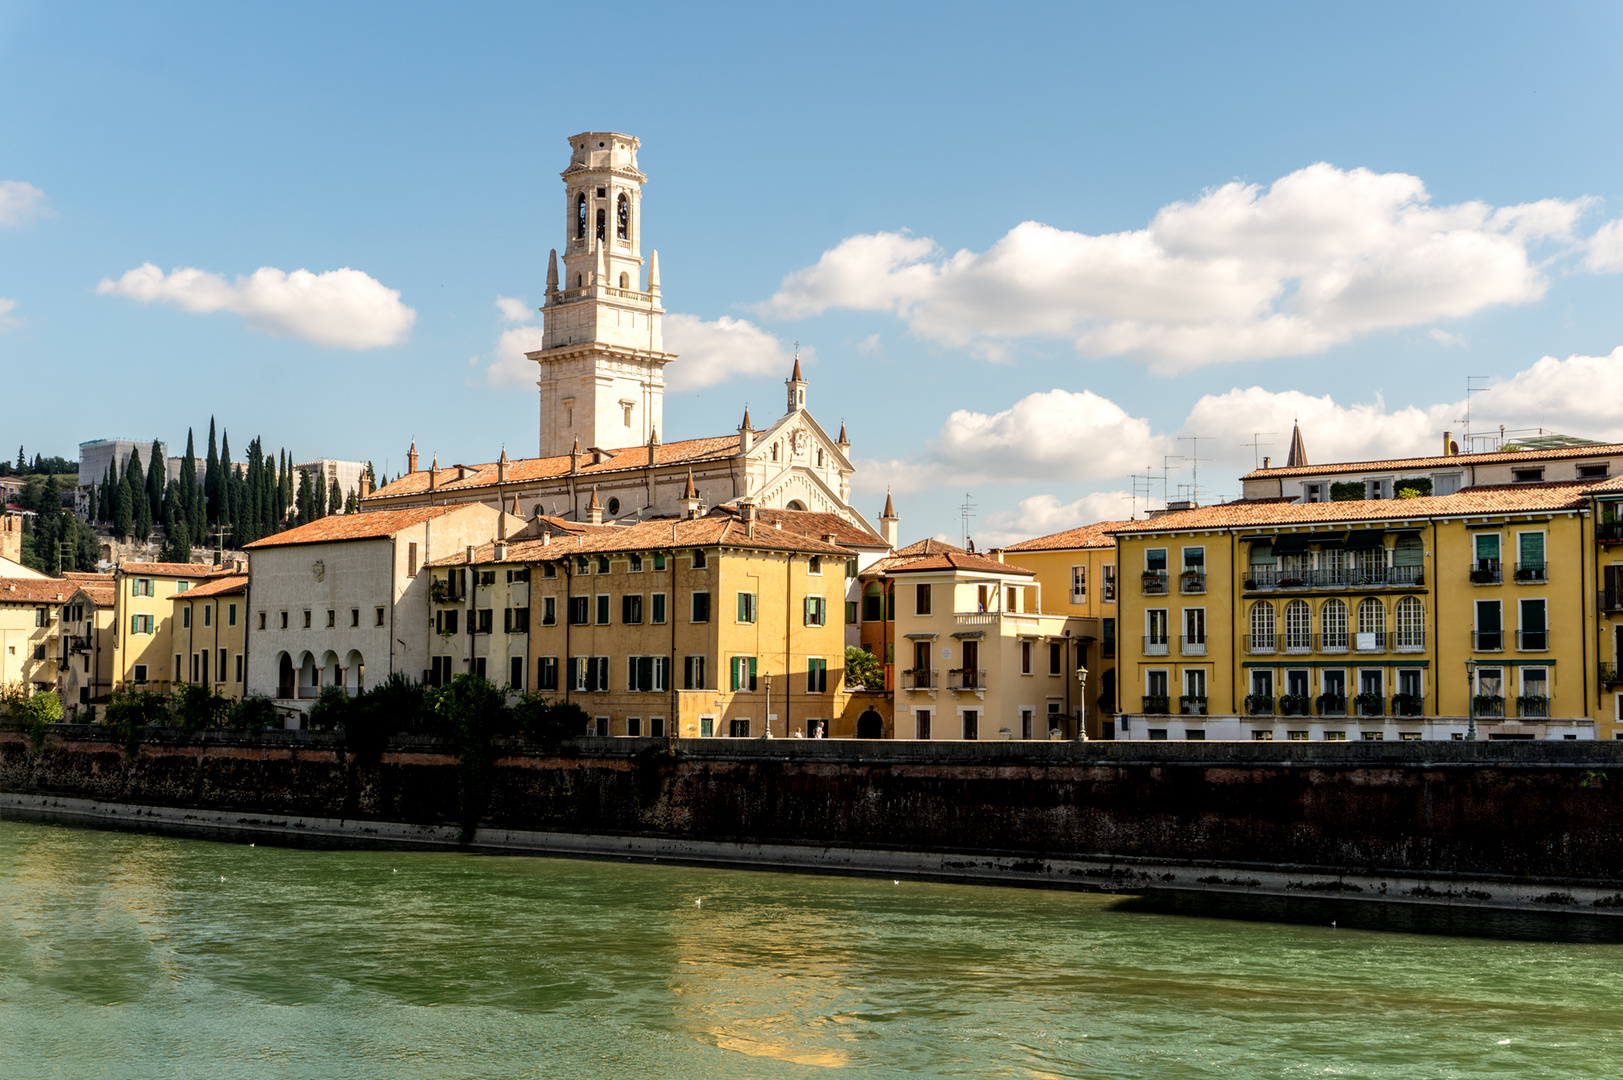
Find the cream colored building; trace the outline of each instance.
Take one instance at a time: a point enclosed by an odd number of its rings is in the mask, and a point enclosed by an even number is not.
[[[22,683],[35,691],[56,690],[58,666],[58,631],[61,608],[75,588],[63,579],[28,579],[0,578],[0,682],[7,684]]]
[[[113,690],[141,690],[164,693],[171,691],[177,679],[173,634],[174,598],[218,573],[229,571],[206,563],[167,563],[126,561],[119,564],[114,575],[115,586],[112,675]]]
[[[896,686],[894,693],[896,738],[949,740],[1075,738],[1079,713],[1096,726],[1096,710],[1082,704],[1074,660],[1075,641],[1085,632],[1098,633],[1098,620],[1043,612],[1042,589],[1032,571],[983,556],[957,550],[884,562],[884,574],[891,584],[894,607]]]
[[[244,697],[246,628],[248,623],[246,601],[249,579],[246,574],[225,574],[204,582],[174,598],[173,635],[177,669],[181,674],[177,681],[199,685],[228,698],[237,699]]]
[[[58,689],[67,708],[97,704],[106,700],[112,689],[113,675],[116,586],[113,574],[69,573],[63,578],[73,590],[60,610],[58,657]]]
[[[244,602],[248,620],[246,644],[246,693],[270,696],[289,709],[306,710],[323,686],[340,685],[353,692],[396,671],[420,681],[429,675],[430,620],[426,566],[434,560],[484,544],[510,529],[516,533],[525,523],[490,506],[475,503],[329,516],[248,544],[250,587]]]

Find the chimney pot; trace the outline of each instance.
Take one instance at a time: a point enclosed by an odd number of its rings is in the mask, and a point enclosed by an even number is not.
[[[471,563],[475,562],[476,551],[476,547],[473,545],[466,545],[466,562]]]

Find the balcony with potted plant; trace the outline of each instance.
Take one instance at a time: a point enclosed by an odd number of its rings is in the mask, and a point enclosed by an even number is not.
[[[1319,715],[1343,717],[1347,715],[1347,700],[1344,694],[1325,693],[1318,696],[1316,700],[1316,708]]]
[[[1166,571],[1162,570],[1148,570],[1143,572],[1141,578],[1143,595],[1166,595],[1168,591],[1168,583]]]
[[[1502,718],[1504,714],[1504,698],[1500,695],[1477,694],[1472,697],[1472,716],[1482,718]]]
[[[1539,694],[1517,696],[1517,711],[1519,716],[1525,718],[1549,718],[1549,699],[1547,695]]]
[[[1142,712],[1147,715],[1169,715],[1169,697],[1165,695],[1144,695],[1142,699]]]
[[[1392,707],[1393,715],[1401,717],[1417,717],[1422,715],[1423,709],[1423,702],[1419,695],[1400,693],[1393,696],[1392,701]]]
[[[1366,691],[1358,694],[1355,699],[1357,715],[1365,717],[1376,717],[1384,715],[1385,702],[1382,695]]]
[[[1280,713],[1285,716],[1309,716],[1309,699],[1307,694],[1286,694],[1280,696],[1278,700]]]
[[[1202,716],[1207,715],[1207,697],[1202,695],[1184,695],[1179,698],[1180,713],[1184,715],[1197,715]]]
[[[1272,695],[1262,694],[1249,694],[1245,700],[1245,707],[1248,715],[1275,715],[1275,699]]]

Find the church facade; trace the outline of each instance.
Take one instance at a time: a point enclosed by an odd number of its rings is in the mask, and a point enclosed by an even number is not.
[[[570,138],[570,166],[561,174],[565,190],[565,239],[561,261],[555,248],[548,256],[542,349],[527,354],[538,366],[539,412],[538,457],[509,459],[505,451],[492,463],[420,467],[416,445],[408,454],[408,472],[362,499],[367,510],[473,501],[576,521],[628,522],[683,514],[690,482],[704,507],[744,501],[760,507],[832,513],[876,536],[878,532],[850,504],[851,446],[843,427],[832,437],[807,410],[807,386],[797,357],[786,384],[786,411],[757,431],[746,408],[737,431],[707,438],[662,442],[664,369],[680,357],[664,350],[658,252],[642,259],[641,196],[646,177],[637,167],[638,139],[615,132],[588,132]]]

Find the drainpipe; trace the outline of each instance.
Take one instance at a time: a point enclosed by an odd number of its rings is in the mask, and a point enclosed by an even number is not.
[[[1432,631],[1433,653],[1438,659],[1437,670],[1433,675],[1433,695],[1434,700],[1433,717],[1441,717],[1441,695],[1442,643],[1439,636],[1439,615],[1441,588],[1440,575],[1437,569],[1438,565],[1437,520],[1434,516],[1431,520],[1432,544],[1432,564],[1430,568],[1433,583],[1432,590]],[[1466,539],[1468,543],[1475,543],[1468,532]],[[1466,706],[1470,707],[1470,699],[1468,694]]]
[[[784,559],[785,571],[786,606],[785,615],[785,665],[784,669],[785,697],[784,725],[783,738],[792,737],[792,680],[793,676],[792,655],[792,568],[794,564],[794,553],[789,551]],[[767,714],[770,722],[770,700],[768,700]],[[828,722],[832,733],[832,714]]]
[[[1581,635],[1582,643],[1581,669],[1583,673],[1584,718],[1590,718],[1590,699],[1588,695],[1589,680],[1587,627],[1591,623],[1586,610],[1594,598],[1587,592],[1587,554],[1594,549],[1594,542],[1585,543],[1585,518],[1592,526],[1594,519],[1586,509],[1580,513],[1578,562],[1580,577],[1580,600],[1585,630]],[[1546,619],[1546,634],[1548,639],[1550,621],[1547,604]],[[1593,625],[1599,625],[1598,604]],[[1599,705],[1597,686],[1596,715],[1598,720]]]
[[[561,675],[564,686],[564,702],[571,702],[572,684],[572,650],[571,646],[572,630],[573,570],[573,559],[566,557],[563,561],[565,572],[565,633],[564,670]]]
[[[666,562],[669,581],[666,617],[670,636],[670,658],[667,671],[668,691],[670,695],[670,707],[666,730],[667,740],[679,737],[679,697],[675,682],[674,666],[676,647],[676,593],[675,568],[676,559],[675,538],[676,527],[673,522],[673,544]]]

